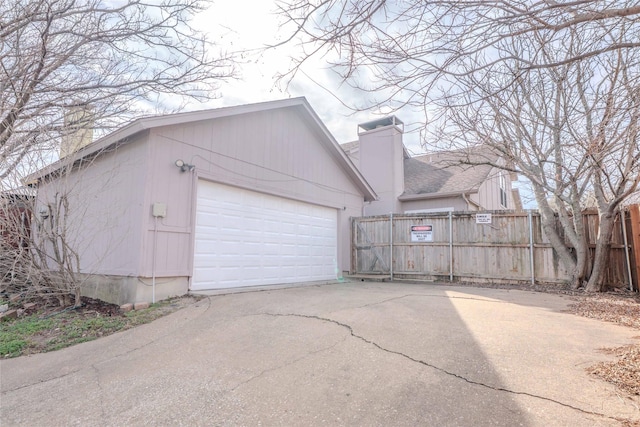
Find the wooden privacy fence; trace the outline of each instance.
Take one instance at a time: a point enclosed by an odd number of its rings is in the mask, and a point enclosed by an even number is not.
[[[520,212],[493,211],[489,212],[454,212],[419,214],[407,214],[352,218],[352,242],[351,273],[363,275],[386,275],[394,278],[505,283],[522,282],[550,284],[565,282],[570,277],[542,230],[540,215],[536,211]],[[606,274],[608,284],[615,287],[637,290],[639,257],[636,248],[640,250],[640,211],[637,205],[618,214],[611,242],[610,262]],[[598,215],[594,212],[584,212],[584,220],[591,253],[595,252],[595,245],[598,232]],[[624,227],[621,220],[624,215]]]

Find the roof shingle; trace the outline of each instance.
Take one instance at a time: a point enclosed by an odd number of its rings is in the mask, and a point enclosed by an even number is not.
[[[404,195],[463,193],[477,191],[480,186],[487,178],[493,167],[490,163],[495,163],[497,156],[480,147],[469,151],[457,150],[427,154],[410,158],[404,160],[405,190]]]

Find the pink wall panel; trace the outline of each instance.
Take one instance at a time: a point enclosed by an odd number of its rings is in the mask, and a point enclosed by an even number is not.
[[[81,270],[89,274],[138,275],[140,263],[141,211],[143,204],[147,148],[143,139],[136,143],[122,146],[115,150],[98,157],[86,167],[63,174],[60,178],[54,181],[44,181],[39,186],[36,213],[45,205],[53,204],[64,195],[68,197],[69,209],[66,213],[66,238],[71,246],[81,255]],[[63,215],[61,211],[58,215],[62,220]]]

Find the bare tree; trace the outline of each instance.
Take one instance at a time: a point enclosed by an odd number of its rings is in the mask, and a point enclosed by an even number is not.
[[[413,82],[433,81],[435,76],[459,74],[460,62],[475,63],[477,69],[490,68],[505,61],[517,61],[524,67],[533,68],[554,66],[620,49],[637,49],[640,45],[638,24],[640,20],[640,2],[627,0],[602,1],[596,0],[579,0],[564,2],[549,0],[493,0],[481,1],[441,0],[431,1],[413,0],[398,2],[379,0],[281,0],[279,10],[292,34],[282,43],[297,42],[306,47],[304,57],[298,58],[298,65],[311,55],[332,50],[338,54],[334,64],[341,67],[344,78],[350,77],[360,67],[367,66],[376,70],[376,88],[400,89]],[[544,33],[550,41],[562,42],[572,31],[585,35],[584,50],[554,62],[541,61],[536,48],[516,58],[501,50],[504,41],[515,38],[525,38]],[[392,70],[401,63],[401,70]]]
[[[14,212],[35,211],[33,193],[22,201],[25,210],[17,211],[7,198],[16,196],[12,191],[24,177],[57,159],[61,142],[68,141],[70,151],[75,144],[88,142],[141,114],[160,109],[179,109],[187,99],[206,100],[215,97],[218,83],[234,76],[234,58],[220,50],[190,24],[192,17],[211,4],[208,0],[167,0],[160,2],[146,2],[139,0],[17,0],[10,2],[0,2],[0,174],[0,229],[3,233],[0,243],[0,277],[3,290],[10,286],[17,290],[58,297],[63,305],[80,303],[80,291],[86,267],[81,266],[78,255],[83,249],[82,244],[92,237],[74,235],[74,226],[83,220],[83,205],[75,203],[75,210],[70,210],[69,198],[73,196],[73,188],[69,186],[39,199],[41,212],[34,212],[30,233],[26,233]],[[57,172],[71,176],[88,165],[75,162]],[[15,244],[15,238],[30,239],[29,245]]]
[[[68,212],[69,208],[68,194],[58,193],[50,202],[42,206],[42,210],[34,215],[32,223],[34,229],[27,249],[18,252],[14,250],[15,264],[8,272],[19,277],[5,278],[5,283],[14,285],[14,290],[41,297],[56,297],[62,307],[73,304],[74,308],[81,305],[81,293],[82,283],[80,263],[80,252],[72,235],[74,230],[68,225],[72,217]]]
[[[470,147],[481,143],[490,145],[507,160],[507,168],[530,179],[543,217],[546,232],[577,287],[588,281],[587,290],[602,290],[614,213],[624,198],[637,188],[640,171],[638,130],[639,96],[640,1],[579,0],[567,2],[545,1],[431,1],[333,0],[319,1],[297,0],[280,3],[280,11],[292,32],[286,43],[300,43],[305,49],[294,68],[282,77],[290,79],[311,55],[324,54],[344,80],[363,91],[372,106],[423,108],[432,144]],[[600,218],[600,234],[592,263],[580,214],[586,193],[594,194]],[[359,75],[364,68],[372,78],[363,81]],[[562,229],[555,228],[556,215]],[[573,249],[566,248],[565,238]]]
[[[189,24],[192,16],[208,5],[206,0],[172,0],[160,2],[85,0],[19,0],[0,3],[0,149],[0,181],[14,175],[25,175],[26,170],[51,162],[51,150],[59,144],[61,135],[84,123],[64,122],[65,112],[69,107],[90,106],[92,114],[82,118],[90,121],[98,134],[125,122],[142,110],[167,96],[211,99],[220,80],[233,75],[232,58],[222,53],[214,58],[215,46]]]
[[[23,283],[27,281],[28,273],[29,255],[32,197],[31,192],[27,189],[23,188],[16,191],[0,194],[0,283],[4,286],[0,287],[0,291],[14,291],[3,285],[13,283]]]
[[[127,192],[112,191],[114,187],[131,182],[139,167],[138,160],[114,156],[119,148],[117,143],[71,162],[70,157],[51,165],[38,180],[37,192],[28,187],[3,193],[0,206],[0,229],[2,236],[0,243],[0,290],[22,295],[25,299],[34,298],[57,299],[61,306],[82,304],[81,297],[83,288],[94,279],[99,279],[106,263],[118,253],[131,234],[131,223],[125,220],[127,211],[136,206]],[[118,208],[118,215],[105,214],[104,205]],[[103,167],[95,166],[95,162],[102,163]]]
[[[640,179],[640,131],[637,124],[640,114],[640,87],[637,80],[640,63],[629,51],[619,50],[554,67],[547,67],[520,73],[514,78],[511,71],[504,75],[471,73],[458,80],[458,88],[465,88],[441,100],[442,121],[447,124],[440,132],[441,139],[453,145],[468,147],[481,143],[489,146],[507,160],[508,167],[528,178],[531,182],[543,222],[543,228],[577,287],[588,281],[586,289],[592,291],[605,290],[604,280],[616,210],[627,196],[634,192]],[[581,214],[587,196],[594,198],[599,212],[599,234],[594,257],[590,257]],[[528,40],[511,44],[515,54],[533,41]],[[565,239],[573,250],[566,248]],[[505,80],[514,83],[506,87]]]

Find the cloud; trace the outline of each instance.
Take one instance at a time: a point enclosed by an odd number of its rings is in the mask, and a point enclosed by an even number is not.
[[[294,43],[273,49],[261,50],[265,46],[281,41],[289,34],[281,28],[281,19],[275,13],[275,1],[259,0],[246,0],[241,2],[229,0],[217,0],[213,6],[195,19],[195,26],[209,34],[210,39],[229,52],[235,52],[242,61],[238,67],[241,75],[239,79],[222,84],[220,88],[220,98],[203,105],[189,105],[190,109],[203,108],[212,108],[252,103],[292,97],[305,96],[318,115],[339,143],[357,140],[357,125],[390,114],[377,108],[355,111],[347,107],[366,107],[372,101],[367,94],[348,85],[331,69],[326,57],[315,57],[308,60],[287,86],[284,81],[276,82],[276,75],[289,71],[292,58],[302,53]],[[414,152],[422,151],[419,142],[419,131],[405,134],[405,144]],[[415,112],[404,111],[393,113],[406,123],[416,122]]]

